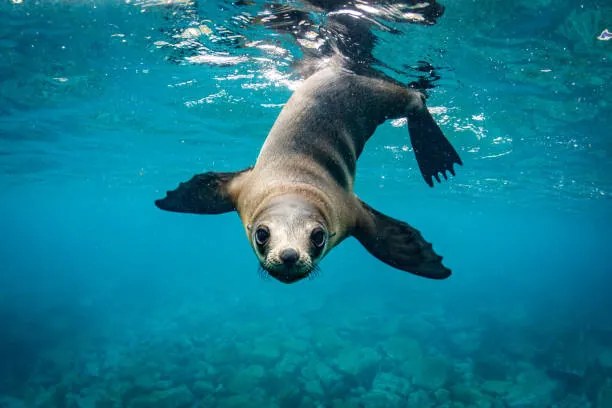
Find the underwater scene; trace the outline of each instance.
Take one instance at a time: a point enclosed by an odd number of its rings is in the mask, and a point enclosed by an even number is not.
[[[612,254],[612,75],[612,3],[601,0],[433,1],[307,0],[252,1],[140,0],[0,0],[0,408],[37,407],[124,407],[469,408],[612,408],[612,267],[607,260]],[[289,284],[277,276],[260,249],[274,245],[278,230],[251,233],[254,227],[235,213],[258,205],[250,199],[227,204],[216,216],[160,210],[155,202],[195,175],[207,172],[238,172],[254,165],[274,124],[293,92],[308,109],[288,113],[294,150],[323,140],[327,133],[307,136],[302,125],[367,127],[378,110],[383,117],[356,164],[354,192],[365,205],[346,214],[385,214],[418,230],[426,260],[452,276],[431,276],[398,263],[397,237],[369,239],[354,231],[346,217],[335,223],[348,231],[345,241],[328,251],[343,235],[325,228],[304,241],[320,249],[299,281]],[[339,83],[356,76],[426,96],[426,109],[416,103],[406,115],[383,112],[384,92],[341,95],[325,107],[300,94],[320,71],[333,65]],[[431,173],[433,142],[414,145],[420,129],[419,115],[432,116],[458,157]],[[333,172],[316,171],[307,176],[314,180],[346,178],[325,192],[354,200],[343,160]],[[280,169],[295,169],[336,151],[329,147],[296,160],[284,160]],[[278,171],[242,184],[246,191],[273,186]],[[313,94],[331,95],[335,87],[321,80]],[[353,117],[338,107],[355,107],[366,98],[369,102]],[[295,253],[284,254],[282,261],[303,262]],[[203,199],[197,194],[183,198],[182,205]],[[321,211],[326,215],[344,206],[336,204]],[[256,169],[273,161],[258,160]]]

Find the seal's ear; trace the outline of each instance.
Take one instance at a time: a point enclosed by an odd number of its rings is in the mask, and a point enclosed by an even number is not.
[[[431,244],[424,240],[420,232],[404,222],[392,218],[377,211],[361,201],[363,209],[353,234],[372,255],[391,266],[424,277],[434,279],[445,279],[451,275],[451,271],[442,265],[442,258],[433,251]]]
[[[238,176],[242,175],[251,170],[249,169],[238,172],[209,172],[196,175],[186,182],[180,183],[177,189],[167,192],[166,197],[155,201],[157,207],[164,210],[177,212],[201,214],[219,214],[236,210],[229,188],[231,183],[236,180]]]

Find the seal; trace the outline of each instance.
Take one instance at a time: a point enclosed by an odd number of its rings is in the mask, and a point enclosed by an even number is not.
[[[406,223],[379,212],[359,199],[353,189],[357,161],[366,143],[380,124],[390,119],[407,117],[409,134],[419,167],[426,183],[433,187],[433,178],[440,182],[440,173],[446,178],[448,172],[454,175],[453,164],[461,164],[461,160],[428,111],[423,94],[380,77],[363,75],[348,68],[342,56],[328,60],[327,64],[306,79],[293,94],[280,113],[269,133],[253,167],[237,172],[209,172],[197,175],[154,203],[163,210],[201,214],[217,214],[237,210],[249,241],[263,269],[281,282],[292,283],[309,276],[323,257],[347,237],[353,236],[374,256],[392,267],[427,278],[445,279],[452,274],[419,231]]]

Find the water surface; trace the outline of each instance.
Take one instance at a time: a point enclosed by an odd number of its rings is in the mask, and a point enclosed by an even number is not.
[[[386,65],[381,70],[406,84],[419,78],[419,60],[433,65],[440,77],[428,92],[431,111],[465,161],[455,178],[431,189],[421,180],[403,122],[381,125],[360,159],[356,189],[360,197],[378,209],[418,227],[454,272],[449,280],[434,283],[392,269],[371,257],[355,240],[347,240],[324,260],[318,278],[289,286],[258,276],[256,262],[236,215],[195,216],[164,213],[155,208],[152,201],[196,172],[239,170],[252,164],[268,131],[299,79],[291,69],[302,53],[292,38],[247,21],[260,12],[263,3],[126,1],[122,2],[22,1],[0,3],[0,278],[0,406],[55,407],[192,407],[363,407],[612,407],[612,326],[610,292],[609,233],[612,229],[612,143],[610,139],[611,96],[609,63],[611,42],[596,39],[609,25],[612,9],[602,1],[518,1],[510,5],[494,1],[444,1],[445,12],[435,25],[384,22],[399,33],[379,28],[374,56]]]

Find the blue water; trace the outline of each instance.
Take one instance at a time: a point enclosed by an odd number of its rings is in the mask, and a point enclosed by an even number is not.
[[[256,15],[261,4],[238,6],[228,2],[168,2],[139,0],[121,2],[1,1],[0,7],[0,407],[612,407],[612,269],[608,264],[612,226],[611,42],[596,39],[611,23],[612,9],[605,1],[445,1],[446,11],[435,26],[388,23],[402,34],[379,31],[375,56],[389,67],[385,72],[406,83],[416,78],[416,61],[425,60],[437,67],[441,78],[429,92],[428,106],[464,160],[455,177],[431,189],[421,180],[403,123],[388,123],[378,128],[359,162],[356,192],[373,207],[416,226],[443,256],[454,275],[446,281],[428,281],[390,268],[369,255],[354,238],[345,241],[323,260],[319,277],[288,286],[261,276],[237,215],[201,216],[161,212],[152,203],[177,183],[205,170],[231,171],[249,167],[297,79],[290,68],[301,53],[290,37],[241,22],[241,16]]]

